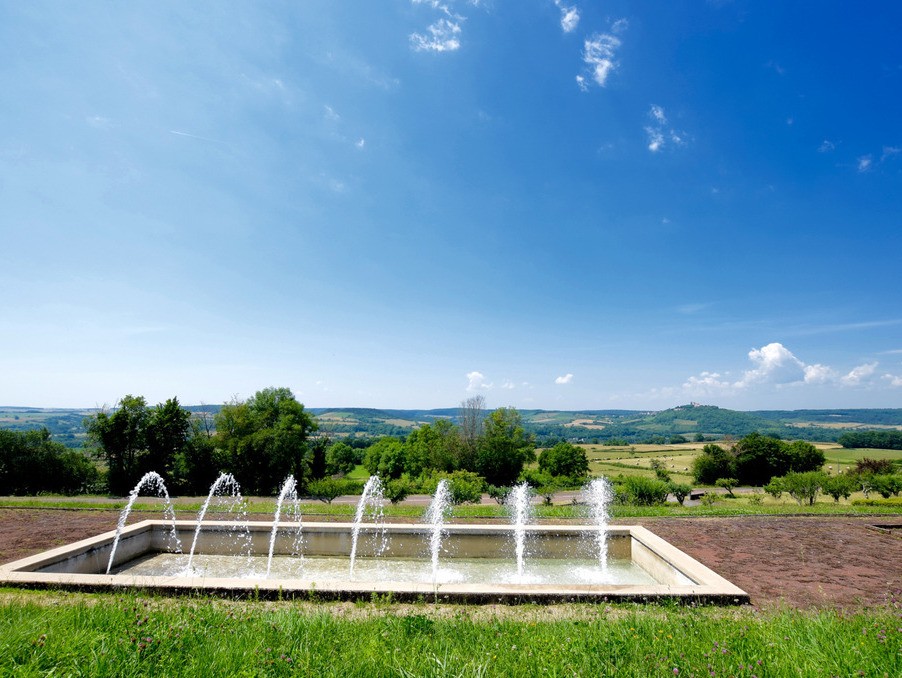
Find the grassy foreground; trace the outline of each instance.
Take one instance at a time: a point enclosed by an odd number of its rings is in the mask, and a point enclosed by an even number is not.
[[[896,597],[881,608],[847,614],[834,611],[803,612],[790,610],[760,612],[750,609],[562,605],[491,608],[421,604],[398,606],[380,602],[345,604],[235,602],[200,598],[172,599],[127,595],[49,593],[0,590],[0,675],[146,676],[275,675],[348,676],[546,676],[601,675],[652,676],[902,676],[902,602]]]

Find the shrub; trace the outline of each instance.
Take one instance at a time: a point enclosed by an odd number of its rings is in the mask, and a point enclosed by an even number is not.
[[[773,478],[768,484],[763,487],[764,491],[775,499],[779,499],[784,491],[784,487],[781,478]]]
[[[892,461],[888,459],[873,459],[865,457],[855,462],[855,473],[862,475],[879,475],[892,473],[893,469]]]
[[[422,479],[421,488],[425,493],[434,494],[440,480],[447,478],[452,502],[458,504],[472,502],[479,502],[483,491],[486,486],[485,480],[475,472],[467,471],[455,471],[451,473],[434,473]]]
[[[540,470],[547,473],[551,476],[584,477],[588,474],[589,463],[584,449],[567,442],[560,442],[551,448],[542,450],[538,458],[538,465]]]
[[[691,494],[692,488],[690,485],[671,482],[668,485],[669,491],[675,498],[680,505],[683,505],[686,498]]]
[[[839,474],[841,475],[830,476],[825,479],[822,488],[823,492],[833,498],[835,502],[839,502],[840,498],[847,499],[861,486],[855,478],[846,474]]]
[[[496,504],[503,505],[505,500],[511,489],[510,487],[501,487],[493,485],[486,485],[486,491],[489,496],[496,501]]]
[[[636,476],[628,476],[623,481],[623,490],[626,496],[628,503],[641,506],[647,506],[665,504],[669,491],[669,487],[667,483],[656,479],[652,479]]]
[[[354,492],[358,488],[359,483],[329,478],[310,481],[307,486],[307,491],[309,495],[330,505],[336,497]]]
[[[783,489],[801,505],[806,502],[810,505],[814,504],[817,496],[826,480],[827,476],[821,472],[817,471],[810,471],[801,473],[791,472],[786,474],[781,480]]]
[[[396,504],[404,500],[408,495],[412,493],[414,489],[413,484],[408,477],[404,476],[400,478],[389,480],[384,486],[383,491],[384,497],[388,499],[392,504]]]
[[[869,481],[872,490],[880,494],[885,500],[892,496],[898,496],[902,490],[902,475],[886,474],[872,476]]]
[[[703,494],[700,500],[701,504],[706,507],[711,507],[717,500],[717,496],[715,493],[707,492]]]
[[[670,475],[664,462],[659,459],[651,459],[650,466],[654,471],[657,479],[666,482],[670,482]]]
[[[735,498],[733,490],[738,484],[738,480],[735,478],[720,478],[715,481],[715,486],[722,488],[727,490],[728,496]]]

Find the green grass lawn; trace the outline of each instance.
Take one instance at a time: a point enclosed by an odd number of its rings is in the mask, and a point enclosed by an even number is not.
[[[228,601],[198,597],[170,599],[131,594],[97,594],[0,590],[0,674],[20,676],[403,676],[902,676],[902,603],[889,597],[885,606],[857,612],[732,609],[629,605],[528,605],[502,608],[431,604],[394,605],[384,601],[345,603]]]

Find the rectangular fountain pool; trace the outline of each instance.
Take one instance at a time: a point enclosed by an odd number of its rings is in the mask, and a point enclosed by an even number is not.
[[[422,524],[362,525],[353,568],[349,557],[352,550],[352,525],[341,523],[280,523],[275,540],[271,542],[273,523],[204,522],[189,569],[189,554],[174,552],[173,528],[184,549],[193,543],[195,521],[142,521],[122,530],[110,574],[106,574],[115,531],[1,566],[0,585],[81,589],[151,589],[166,592],[214,592],[219,594],[282,597],[315,593],[318,597],[351,598],[390,593],[397,600],[425,598],[452,601],[481,602],[641,600],[673,599],[726,604],[748,603],[748,594],[646,529],[638,526],[615,526],[607,529],[607,558],[602,564],[595,555],[595,526],[526,525],[526,555],[519,563],[514,554],[513,527],[500,525],[445,525],[439,560],[433,565],[429,549],[430,528]]]

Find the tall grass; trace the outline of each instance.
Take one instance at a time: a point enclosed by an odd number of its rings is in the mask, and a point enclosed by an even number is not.
[[[804,612],[785,610],[761,613],[748,609],[617,606],[526,606],[502,609],[431,605],[269,603],[101,595],[12,592],[0,594],[0,675],[146,676],[277,675],[343,676],[754,676],[902,676],[902,606],[895,600],[880,609],[844,614],[833,611]]]

